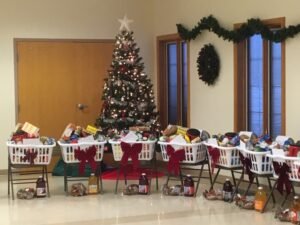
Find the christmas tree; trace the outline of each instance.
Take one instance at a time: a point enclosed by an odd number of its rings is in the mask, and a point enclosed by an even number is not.
[[[133,33],[129,28],[129,23],[133,22],[125,16],[123,20],[118,20],[121,22],[120,33],[116,36],[115,47],[113,53],[113,57],[110,69],[108,71],[108,77],[105,81],[102,98],[103,102],[101,113],[96,120],[96,126],[101,127],[104,132],[106,132],[110,129],[115,129],[118,131],[129,128],[130,126],[141,125],[156,127],[158,127],[156,107],[154,99],[153,86],[150,80],[144,72],[144,64],[141,57],[138,55],[140,50],[134,40]]]

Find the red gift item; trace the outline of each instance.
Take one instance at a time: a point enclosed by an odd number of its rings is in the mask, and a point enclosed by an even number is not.
[[[288,156],[295,157],[297,157],[297,155],[300,149],[300,146],[292,145],[290,145],[288,149],[289,153],[288,151]]]

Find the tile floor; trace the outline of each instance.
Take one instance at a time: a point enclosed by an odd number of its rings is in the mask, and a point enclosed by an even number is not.
[[[104,180],[104,193],[100,195],[77,197],[66,196],[63,190],[63,177],[49,177],[51,196],[50,198],[27,200],[11,200],[7,195],[7,177],[3,175],[0,178],[0,225],[94,225],[129,224],[150,225],[156,224],[165,225],[187,225],[198,224],[213,225],[220,224],[241,225],[251,225],[282,224],[274,218],[274,209],[271,204],[267,212],[263,214],[254,211],[242,210],[238,208],[233,204],[227,203],[220,201],[208,201],[202,197],[200,193],[207,188],[208,185],[204,179],[196,198],[163,196],[160,191],[154,191],[150,196],[123,196],[120,189],[124,187],[123,182],[119,184],[120,192],[116,195],[113,193],[115,182]],[[159,181],[160,186],[164,183],[165,179],[161,178]]]

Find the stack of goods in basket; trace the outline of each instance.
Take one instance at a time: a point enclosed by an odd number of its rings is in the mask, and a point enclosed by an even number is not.
[[[100,133],[100,130],[90,125],[89,124],[85,130],[83,127],[76,125],[72,123],[69,123],[66,127],[61,137],[61,142],[64,143],[78,143],[78,140],[81,138],[89,138],[93,140],[101,142],[105,141],[105,136]]]
[[[269,134],[265,134],[259,137],[256,134],[252,133],[250,137],[244,134],[240,135],[240,136],[241,143],[243,143],[246,149],[249,150],[258,152],[262,152],[269,151],[273,148],[279,148],[290,153],[286,153],[290,156],[296,156],[298,151],[296,152],[291,152],[296,150],[300,147],[296,145],[295,145],[293,139],[289,137],[285,136],[278,136],[274,141]]]
[[[129,127],[129,130],[125,129],[120,132],[119,134],[115,132],[113,135],[109,135],[111,139],[111,140],[116,141],[122,140],[129,134],[131,134],[127,137],[132,137],[130,138],[135,137],[129,141],[151,141],[156,140],[156,136],[155,133],[150,130],[150,127],[144,126],[135,126],[133,127]],[[133,134],[135,135],[132,135]]]
[[[209,134],[205,131],[200,132],[198,129],[182,127],[183,126],[172,125],[170,123],[164,131],[162,131],[162,136],[158,139],[162,142],[170,142],[173,140],[180,140],[180,142],[185,143],[198,143],[209,138]]]
[[[55,140],[52,138],[44,136],[40,136],[39,132],[39,128],[35,126],[28,122],[23,123],[25,124],[19,123],[17,124],[14,131],[11,136],[10,139],[11,142],[17,144],[31,144],[40,145],[42,144],[47,145],[51,145],[55,143]]]
[[[236,133],[232,132],[228,132],[224,134],[225,135],[221,134],[213,135],[212,138],[216,139],[219,146],[225,147],[229,147],[238,146],[240,145],[240,136]]]

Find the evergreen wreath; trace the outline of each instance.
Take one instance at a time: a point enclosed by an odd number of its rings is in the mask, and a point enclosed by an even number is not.
[[[214,85],[217,78],[218,78],[219,74],[220,66],[220,62],[219,57],[213,45],[211,44],[207,44],[200,50],[199,55],[197,59],[197,63],[199,79],[203,81],[208,85]]]
[[[207,17],[203,17],[193,29],[189,30],[181,24],[176,24],[178,32],[182,39],[186,40],[190,40],[194,39],[199,35],[200,35],[202,31],[207,30],[213,32],[224,40],[231,41],[237,43],[246,39],[256,34],[261,34],[263,39],[278,43],[278,42],[282,42],[289,38],[291,38],[300,33],[300,24],[295,25],[291,25],[277,30],[271,30],[268,26],[264,25],[262,21],[259,19],[252,18],[247,21],[247,23],[242,24],[241,27],[235,30],[228,30],[220,26],[219,21],[211,15]]]

